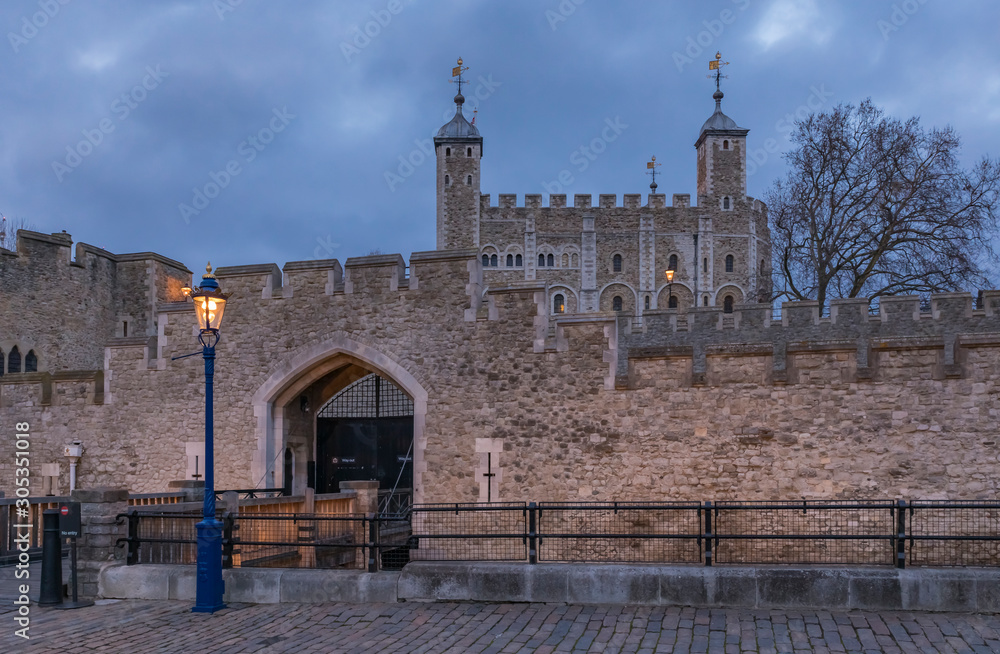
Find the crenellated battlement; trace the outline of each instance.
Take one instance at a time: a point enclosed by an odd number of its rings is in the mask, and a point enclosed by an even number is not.
[[[785,302],[777,316],[769,305],[742,305],[728,315],[719,307],[700,307],[681,312],[673,310],[645,312],[640,318],[618,317],[619,332],[618,387],[633,386],[631,362],[642,359],[691,357],[691,384],[710,383],[708,357],[763,357],[773,363],[766,376],[774,383],[793,383],[800,380],[795,373],[797,358],[816,358],[819,353],[849,353],[850,359],[840,358],[844,381],[878,380],[880,364],[889,358],[880,354],[903,350],[922,350],[935,352],[935,362],[927,372],[935,378],[964,377],[963,349],[1000,345],[1000,290],[982,291],[981,308],[974,308],[973,297],[967,293],[932,294],[929,310],[923,311],[918,296],[881,297],[877,314],[870,314],[868,298],[832,300],[829,316],[822,316],[818,301]]]
[[[617,194],[599,194],[597,205],[593,203],[593,194],[574,194],[571,205],[567,205],[567,194],[549,194],[547,204],[543,203],[542,194],[526,194],[522,196],[523,201],[518,203],[518,194],[499,194],[495,205],[491,194],[480,194],[480,210],[483,212],[500,209],[606,209],[692,209],[690,194],[672,194],[670,205],[665,194],[648,194],[644,206],[642,194],[623,194],[621,204]],[[748,197],[745,202],[745,208],[755,212],[765,211],[765,205],[757,199]]]

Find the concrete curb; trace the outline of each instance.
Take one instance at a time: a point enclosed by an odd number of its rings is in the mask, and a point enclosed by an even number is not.
[[[1000,570],[983,568],[911,569],[816,567],[714,567],[600,564],[549,564],[441,562],[413,562],[401,572],[368,573],[354,570],[238,569],[224,571],[226,601],[253,603],[305,602],[487,601],[492,602],[538,602],[584,604],[673,605],[715,607],[953,611],[991,613],[1000,611]],[[195,566],[145,565],[107,567],[100,576],[100,596],[108,598],[195,600]]]

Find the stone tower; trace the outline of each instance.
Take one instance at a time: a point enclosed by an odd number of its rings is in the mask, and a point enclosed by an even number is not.
[[[750,130],[738,127],[734,120],[725,115],[721,109],[721,102],[724,95],[719,89],[713,94],[716,104],[714,113],[703,125],[695,145],[697,152],[697,190],[699,206],[716,205],[723,210],[731,210],[737,202],[746,200],[746,136]]]
[[[483,147],[483,140],[477,128],[466,120],[463,114],[464,97],[459,85],[459,93],[455,96],[456,112],[453,118],[439,130],[434,140],[437,165],[437,250],[469,248],[477,248],[479,243],[480,193],[480,165]]]

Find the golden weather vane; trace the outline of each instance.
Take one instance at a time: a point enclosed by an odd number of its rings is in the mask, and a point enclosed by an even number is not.
[[[721,78],[728,78],[728,75],[722,75],[722,67],[730,64],[727,60],[726,62],[721,61],[721,52],[717,51],[715,59],[709,61],[709,69],[716,72],[707,76],[709,78],[715,78],[717,87],[717,91],[720,91],[720,84]]]
[[[463,67],[463,61],[460,56],[457,61],[457,66],[452,68],[452,77],[457,79],[449,80],[453,83],[458,83],[458,94],[461,95],[461,86],[465,81],[462,77],[463,72],[469,69],[468,67]]]
[[[656,178],[657,172],[656,168],[662,165],[658,163],[657,164],[655,156],[651,156],[651,161],[647,162],[647,168],[649,172],[646,173],[652,176],[652,181],[650,185],[653,194],[655,194],[657,189]]]

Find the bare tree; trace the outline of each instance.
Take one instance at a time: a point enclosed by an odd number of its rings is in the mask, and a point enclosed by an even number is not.
[[[19,229],[31,230],[32,226],[23,218],[16,218],[10,219],[0,213],[0,247],[12,251],[16,251],[16,234]]]
[[[915,116],[904,122],[887,116],[867,99],[858,106],[840,105],[828,113],[815,114],[798,123],[792,138],[796,148],[785,156],[790,168],[786,180],[776,182],[767,196],[774,255],[774,277],[776,296],[795,300],[816,299],[824,306],[831,298],[938,292],[988,286],[986,272],[997,260],[990,241],[996,236],[998,199],[1000,195],[1000,162],[985,157],[967,171],[957,162],[961,140],[951,128],[924,130]]]

